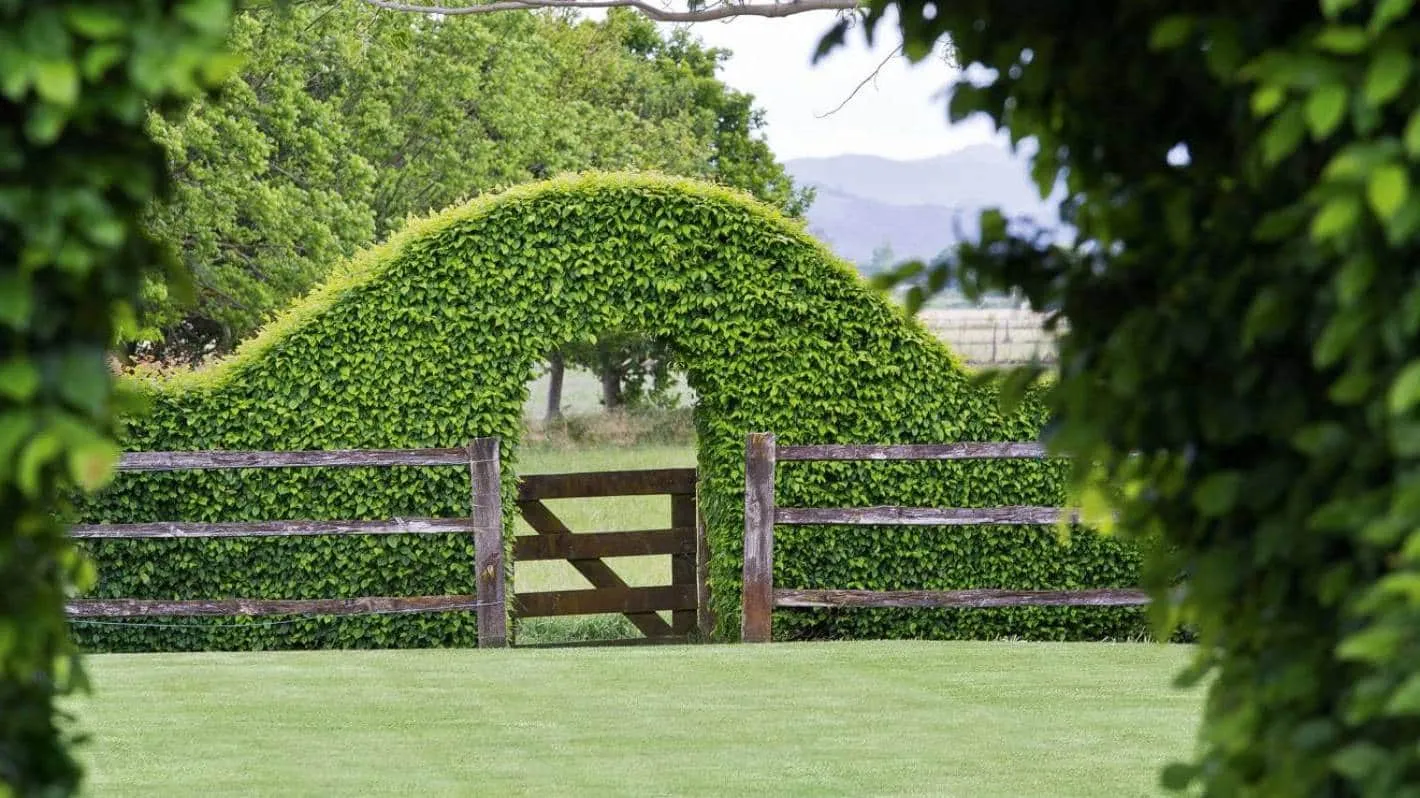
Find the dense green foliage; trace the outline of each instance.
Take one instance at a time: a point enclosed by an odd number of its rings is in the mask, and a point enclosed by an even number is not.
[[[4,0],[0,2],[0,795],[65,795],[76,789],[79,771],[66,749],[71,731],[54,715],[54,700],[81,679],[65,630],[62,603],[67,592],[89,576],[51,511],[70,488],[95,488],[107,478],[119,451],[110,438],[116,402],[103,354],[115,333],[115,319],[133,319],[142,273],[160,260],[136,224],[149,200],[160,191],[164,171],[160,150],[143,132],[147,104],[165,108],[220,78],[226,61],[218,54],[231,10],[229,0],[133,0],[106,4]]]
[[[153,208],[149,227],[187,264],[197,283],[195,303],[168,296],[155,285],[149,293],[150,335],[165,334],[164,346],[140,351],[176,360],[201,359],[209,343],[223,353],[359,248],[382,238],[405,221],[491,189],[582,169],[647,170],[712,178],[795,212],[804,202],[768,149],[751,98],[727,87],[714,76],[724,52],[703,47],[685,31],[666,36],[638,15],[616,12],[600,23],[527,12],[441,22],[422,16],[383,13],[355,1],[321,0],[290,5],[281,11],[258,7],[237,16],[230,46],[246,58],[241,74],[226,84],[221,95],[170,118],[154,115],[151,126],[171,159],[176,191],[172,199]]]
[[[1056,312],[1069,323],[1059,349],[1061,376],[1047,400],[1060,419],[1052,441],[1083,467],[1078,481],[1088,496],[1110,499],[1125,533],[1162,535],[1165,544],[1145,568],[1161,621],[1196,626],[1202,644],[1193,676],[1214,675],[1197,760],[1167,770],[1166,781],[1218,796],[1395,796],[1420,794],[1420,365],[1420,291],[1414,260],[1420,227],[1420,195],[1411,188],[1420,150],[1419,16],[1410,0],[1230,3],[1137,2],[959,3],[877,2],[870,16],[896,5],[910,55],[946,35],[982,81],[956,89],[952,117],[985,111],[1013,134],[1038,140],[1037,179],[1048,188],[1064,168],[1066,221],[1079,228],[1079,247],[1053,249],[1006,235],[1002,225],[962,261],[962,279],[977,285],[1020,288],[1037,308]]]
[[[609,330],[637,330],[673,348],[695,392],[702,502],[712,551],[711,588],[721,637],[737,637],[745,433],[772,429],[786,442],[1033,440],[1043,423],[1038,402],[1003,416],[993,390],[978,388],[940,343],[779,213],[723,188],[653,176],[592,175],[517,188],[419,221],[350,265],[222,364],[146,385],[156,409],[130,429],[127,449],[287,449],[457,445],[480,434],[502,437],[513,477],[526,385],[543,353]],[[106,543],[94,546],[102,596],[192,597],[300,597],[470,592],[472,551],[465,540],[379,538]],[[871,588],[1128,586],[1137,581],[1137,556],[1120,543],[1081,530],[1062,544],[1053,528],[781,529],[777,578],[783,586]],[[284,518],[373,518],[466,514],[467,474],[451,470],[126,475],[85,515],[92,520],[248,520]],[[896,503],[959,506],[1061,502],[1063,469],[1057,462],[785,465],[779,495],[789,505]],[[783,635],[1079,638],[1137,634],[1139,613],[1042,608],[941,613],[784,612],[778,626]],[[470,617],[384,616],[205,631],[103,627],[82,629],[86,645],[108,649],[276,646],[365,646],[467,643],[474,639]]]

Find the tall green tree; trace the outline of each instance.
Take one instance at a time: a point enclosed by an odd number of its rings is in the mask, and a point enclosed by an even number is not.
[[[167,146],[178,188],[175,200],[155,207],[149,225],[186,263],[196,277],[196,302],[177,301],[155,286],[148,295],[153,315],[149,333],[167,332],[166,352],[199,358],[230,347],[351,253],[418,215],[494,188],[579,169],[644,169],[720,178],[799,211],[806,196],[794,188],[765,145],[749,98],[728,89],[714,75],[722,53],[704,48],[683,32],[664,38],[652,24],[631,13],[615,13],[599,23],[557,14],[507,13],[474,20],[441,20],[421,15],[390,14],[338,0],[306,0],[275,14],[270,7],[253,8],[236,19],[231,45],[247,59],[241,74],[216,98],[175,117],[153,117],[154,134]]]
[[[938,39],[948,37],[976,80],[955,87],[950,116],[986,113],[1018,140],[1032,136],[1040,145],[1034,168],[1043,194],[1064,175],[1064,219],[1078,230],[1078,245],[1058,247],[991,217],[982,246],[965,249],[956,270],[972,288],[1018,288],[1034,306],[1069,322],[1060,341],[1051,445],[1074,458],[1087,507],[1116,509],[1122,533],[1161,539],[1147,570],[1161,628],[1187,622],[1199,633],[1197,660],[1187,679],[1211,678],[1198,756],[1165,772],[1165,782],[1211,796],[1420,796],[1420,425],[1420,192],[1413,190],[1420,161],[1420,17],[1410,0],[1233,3],[1126,0],[1047,3],[872,0],[869,29],[895,7],[907,54],[921,58]],[[919,300],[942,283],[942,268],[918,273]]]
[[[65,595],[86,580],[85,567],[56,517],[62,498],[77,488],[95,489],[107,479],[119,452],[110,438],[117,404],[104,356],[119,327],[133,325],[142,276],[163,260],[139,227],[142,213],[166,183],[161,148],[144,134],[146,108],[169,109],[222,79],[231,63],[220,54],[232,7],[228,0],[128,0],[108,2],[0,0],[0,796],[60,796],[75,793],[81,772],[69,749],[74,731],[57,712],[55,700],[83,682],[76,654],[68,639],[64,614]]]

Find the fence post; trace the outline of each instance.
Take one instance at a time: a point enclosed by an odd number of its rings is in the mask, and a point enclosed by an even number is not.
[[[710,558],[707,537],[707,532],[703,509],[699,504],[697,495],[696,520],[696,572],[697,594],[697,626],[701,640],[708,642],[713,632],[714,620],[710,604],[710,596],[708,585],[709,562]]]
[[[752,433],[747,436],[746,460],[745,524],[741,637],[743,642],[770,642],[772,634],[773,588],[773,542],[775,510],[774,482],[776,457],[775,435],[771,433]]]
[[[671,494],[671,527],[695,529],[697,520],[697,509],[696,494]],[[697,552],[693,552],[671,555],[671,581],[673,585],[695,586],[697,582]],[[677,610],[672,612],[672,632],[677,635],[688,635],[696,629],[698,610]],[[697,607],[700,598],[697,589]]]
[[[472,509],[475,538],[477,629],[479,647],[505,647],[507,643],[507,612],[505,590],[506,576],[504,562],[503,517],[501,504],[500,449],[498,438],[483,437],[473,440],[469,446]]]

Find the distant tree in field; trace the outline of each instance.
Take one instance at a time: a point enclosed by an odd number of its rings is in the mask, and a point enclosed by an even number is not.
[[[859,265],[860,272],[866,276],[870,276],[888,271],[898,264],[890,242],[885,241],[874,249],[868,261]]]

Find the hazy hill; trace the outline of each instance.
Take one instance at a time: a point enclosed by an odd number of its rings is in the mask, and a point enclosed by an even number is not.
[[[1009,215],[1023,215],[1054,225],[1058,220],[1051,204],[1042,201],[1029,175],[1025,159],[996,144],[982,144],[944,155],[922,160],[897,160],[871,155],[852,155],[788,160],[784,165],[797,182],[817,187],[819,195],[808,213],[809,228],[843,257],[860,264],[870,259],[874,249],[887,242],[898,258],[931,257],[959,240],[958,234],[970,239],[977,235],[977,216],[985,207],[999,207]]]

